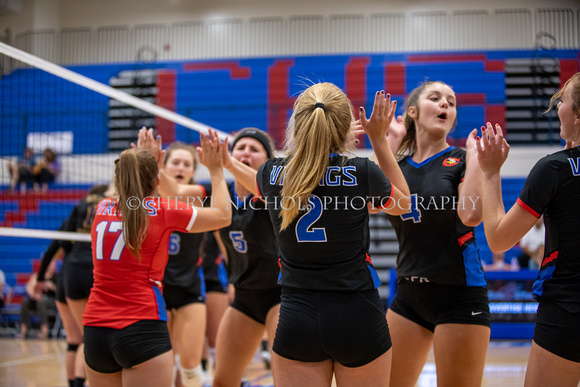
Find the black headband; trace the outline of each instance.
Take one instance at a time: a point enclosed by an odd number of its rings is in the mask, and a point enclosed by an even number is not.
[[[267,157],[270,158],[272,157],[272,151],[269,138],[263,133],[257,129],[251,128],[246,128],[237,134],[235,138],[232,143],[232,149],[234,148],[236,143],[242,138],[247,137],[253,138],[260,142],[263,146],[267,154]]]
[[[320,102],[316,102],[314,106],[314,109],[318,108],[322,108],[324,112],[325,110],[326,112],[326,108],[324,103]]]

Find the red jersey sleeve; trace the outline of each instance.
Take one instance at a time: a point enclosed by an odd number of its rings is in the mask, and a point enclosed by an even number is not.
[[[167,200],[162,198],[159,204],[159,209],[163,209],[165,222],[167,227],[183,232],[187,232],[194,224],[197,214],[197,209],[190,203],[181,202],[174,199]]]

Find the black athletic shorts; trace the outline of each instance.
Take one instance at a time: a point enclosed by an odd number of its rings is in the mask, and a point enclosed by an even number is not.
[[[533,339],[536,344],[550,352],[565,359],[575,362],[580,362],[580,312],[575,312],[569,311],[552,301],[546,301],[542,300],[539,304],[536,318],[536,322]]]
[[[90,368],[101,373],[115,373],[120,371],[124,368],[130,368],[162,354],[172,349],[166,322],[158,320],[141,320],[122,329],[90,326],[84,326],[85,361]]]
[[[178,309],[184,306],[195,303],[204,303],[204,299],[199,292],[193,292],[189,289],[170,285],[165,285],[163,288],[163,295],[166,305],[166,310]]]
[[[445,285],[432,283],[419,283],[404,279],[400,279],[397,284],[397,289],[393,300],[389,308],[398,314],[433,332],[437,325],[449,323],[479,325],[490,327],[491,322],[487,289],[483,287],[476,287]]]
[[[88,298],[93,285],[93,270],[90,266],[71,264],[66,264],[66,267],[64,275],[64,282],[65,296],[70,299],[77,300]]]
[[[236,288],[234,299],[231,305],[233,308],[241,312],[261,324],[265,324],[267,314],[271,308],[281,303],[281,288],[277,286],[270,289],[244,289]]]
[[[66,300],[64,286],[64,265],[62,265],[60,271],[57,276],[56,291],[56,301],[58,301],[62,303],[66,303]]]
[[[226,293],[228,288],[226,283],[225,287],[222,282],[218,281],[208,280],[206,278],[205,283],[205,293],[214,292],[221,293],[225,294]]]
[[[220,258],[219,264],[215,262],[215,259],[207,262],[204,261],[203,270],[203,274],[205,289],[205,293],[212,292],[227,293],[228,288],[227,270],[224,263]]]
[[[282,292],[282,300],[279,320],[273,345],[273,351],[284,358],[305,362],[317,362],[332,359],[347,367],[358,367],[368,364],[388,351],[392,346],[384,308],[377,289],[358,292],[328,292],[312,291],[284,288]]]

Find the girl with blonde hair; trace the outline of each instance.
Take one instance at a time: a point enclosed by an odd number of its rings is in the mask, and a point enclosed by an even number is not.
[[[273,346],[272,363],[274,382],[277,386],[313,385],[330,386],[335,374],[337,385],[388,386],[391,360],[389,328],[384,317],[384,308],[377,290],[380,282],[369,255],[369,207],[381,208],[388,213],[399,214],[405,212],[409,204],[407,185],[390,149],[386,134],[397,104],[384,91],[376,92],[372,115],[367,121],[364,108],[360,108],[361,124],[378,156],[378,166],[368,159],[346,156],[353,142],[354,122],[351,104],[344,92],[332,83],[317,83],[309,87],[297,98],[287,131],[286,157],[271,159],[261,166],[257,174],[258,188],[268,210],[281,251],[279,284],[283,285],[280,315]]]

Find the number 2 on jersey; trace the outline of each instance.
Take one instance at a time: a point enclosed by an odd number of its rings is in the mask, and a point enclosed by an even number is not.
[[[96,253],[96,260],[104,260],[103,248],[105,233],[109,233],[118,234],[113,248],[109,260],[114,261],[118,261],[125,246],[125,242],[122,230],[122,221],[102,221],[97,225],[95,229],[97,234]]]
[[[323,209],[322,201],[317,195],[311,195],[308,200],[308,211],[300,217],[296,225],[296,236],[298,242],[326,242],[327,240],[325,228],[312,228],[313,224],[321,217]]]

